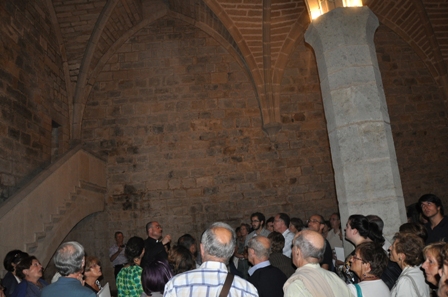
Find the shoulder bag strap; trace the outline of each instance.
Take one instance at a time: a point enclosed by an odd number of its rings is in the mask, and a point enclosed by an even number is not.
[[[359,284],[354,284],[355,288],[356,286],[357,293],[357,297],[363,297],[361,288],[360,288]]]
[[[415,292],[416,292],[417,296],[421,297],[420,292],[418,289],[418,288],[414,280],[411,276],[407,275],[402,275],[405,277],[406,277],[411,280],[412,284],[413,287]]]
[[[228,296],[229,291],[234,278],[234,275],[230,273],[228,273],[224,284],[221,291],[219,295],[219,297],[224,297]]]

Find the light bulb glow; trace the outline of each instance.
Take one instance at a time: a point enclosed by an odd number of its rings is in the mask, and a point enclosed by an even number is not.
[[[361,7],[363,6],[362,1],[363,0],[343,0],[343,3],[344,7]]]

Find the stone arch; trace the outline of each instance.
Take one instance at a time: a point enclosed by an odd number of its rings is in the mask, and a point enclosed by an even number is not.
[[[276,116],[276,110],[278,110],[278,106],[275,106],[275,100],[272,102],[266,95],[264,90],[266,82],[264,80],[263,75],[258,67],[254,57],[242,35],[232,20],[216,0],[203,0],[206,5],[210,8],[226,27],[229,32],[236,42],[240,51],[241,51],[244,57],[244,61],[247,65],[249,71],[251,80],[253,81],[258,101],[259,101],[260,111],[264,129],[269,135],[277,133],[275,132],[270,133],[271,127],[273,132],[278,130],[278,124],[279,120]]]
[[[36,256],[44,266],[48,264],[55,250],[74,226],[88,215],[104,210],[106,189],[105,162],[83,150],[78,146],[47,168],[0,207],[0,225],[10,227],[0,228],[0,237],[8,239],[0,247],[0,252],[5,254],[10,250],[18,248]]]
[[[119,0],[108,0],[106,3],[97,21],[93,32],[90,38],[82,60],[77,83],[74,91],[73,102],[73,133],[74,139],[80,139],[81,133],[82,114],[83,112],[86,98],[83,96],[86,85],[86,82],[88,78],[88,71],[98,42],[110,16],[112,13],[118,1]]]
[[[34,253],[44,266],[48,265],[54,253],[58,247],[63,241],[64,239],[77,224],[85,218],[90,215],[104,210],[104,193],[94,194],[93,196],[90,192],[88,199],[86,196],[82,197],[80,196],[76,198],[76,203],[73,203],[74,207],[69,210],[53,228],[48,235],[48,239],[44,239],[44,244],[41,244]]]
[[[424,63],[438,84],[443,90],[446,97],[448,97],[448,75],[447,68],[442,55],[440,47],[436,39],[435,34],[427,13],[421,1],[417,0],[404,0],[392,2],[386,6],[382,5],[381,1],[373,0],[369,0],[364,2],[375,14],[378,18],[380,22],[384,24],[397,34],[407,43],[411,46]]]
[[[257,86],[255,78],[260,75],[258,70],[254,72],[250,69],[245,60],[242,60],[242,58],[234,47],[218,32],[206,24],[187,17],[178,13],[170,11],[157,11],[159,12],[154,14],[149,18],[147,18],[129,30],[118,39],[114,43],[100,59],[88,77],[84,88],[83,95],[79,98],[82,98],[82,102],[79,103],[82,105],[82,110],[79,127],[81,127],[82,119],[82,114],[85,108],[86,103],[92,88],[95,83],[97,77],[102,70],[104,66],[113,54],[134,34],[146,26],[167,15],[174,18],[179,19],[188,23],[192,24],[196,27],[214,38],[227,50],[230,55],[232,55],[245,72],[252,84],[258,100],[261,118],[264,122],[265,116],[263,113],[263,105],[259,97],[259,87],[263,86]],[[81,133],[81,129],[80,131],[77,133]]]

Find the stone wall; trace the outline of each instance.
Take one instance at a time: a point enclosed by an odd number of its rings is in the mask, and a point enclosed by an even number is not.
[[[9,0],[0,2],[0,202],[8,197],[22,184],[41,170],[42,166],[49,163],[51,159],[52,120],[61,126],[59,133],[59,154],[68,148],[69,134],[68,108],[62,69],[62,63],[56,39],[48,16],[48,12],[45,1],[22,1]]]
[[[437,85],[423,62],[415,52],[391,30],[382,25],[376,33],[375,40],[379,65],[381,71],[390,117],[405,201],[406,205],[416,202],[422,194],[433,193],[443,199],[445,205],[448,206],[448,184],[446,183],[448,163],[448,125],[447,111],[444,105],[444,96],[442,90]]]
[[[116,230],[123,231],[127,239],[134,235],[145,237],[144,225],[151,220],[158,220],[164,228],[164,233],[172,235],[174,239],[187,232],[199,237],[204,228],[213,221],[223,220],[235,227],[242,222],[248,222],[250,213],[260,211],[269,216],[281,211],[305,219],[317,212],[327,217],[337,209],[330,153],[315,60],[312,50],[300,40],[285,70],[281,86],[280,107],[283,128],[274,140],[270,140],[262,130],[259,105],[253,86],[239,63],[215,40],[200,30],[182,21],[166,18],[143,29],[128,40],[108,62],[97,79],[86,107],[83,122],[83,143],[85,148],[108,159],[108,195],[106,212],[92,215],[80,222],[66,238],[81,241],[89,254],[98,255],[103,263],[106,282],[113,280],[107,253]],[[3,199],[11,194],[14,188],[51,159],[51,134],[53,121],[61,125],[62,150],[68,149],[69,133],[68,107],[58,45],[43,1],[7,1],[0,3],[0,185]],[[443,197],[448,188],[445,182],[447,164],[447,119],[443,96],[424,64],[415,52],[386,27],[380,25],[375,40],[388,104],[406,203],[411,204],[423,193],[432,192]]]
[[[284,128],[272,142],[262,130],[259,106],[252,85],[239,64],[214,40],[198,29],[179,20],[163,19],[143,29],[129,40],[107,64],[97,80],[86,108],[83,124],[84,147],[108,158],[108,188],[109,198],[105,225],[110,245],[115,230],[122,230],[127,238],[133,235],[145,236],[144,225],[151,220],[158,220],[164,228],[164,234],[171,234],[174,239],[187,232],[199,237],[208,224],[218,220],[226,221],[235,227],[242,222],[248,222],[251,212],[260,211],[269,216],[281,211],[305,219],[316,212],[328,216],[337,209],[328,143],[316,69],[312,52],[301,42],[286,69],[282,86],[281,110]]]

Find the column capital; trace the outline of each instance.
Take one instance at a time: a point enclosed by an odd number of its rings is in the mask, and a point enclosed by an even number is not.
[[[317,51],[317,47],[321,47],[325,50],[342,46],[363,44],[367,43],[369,44],[373,43],[373,37],[376,30],[379,25],[378,19],[372,11],[366,6],[361,7],[341,7],[334,9],[327,13],[312,21],[305,34],[305,41]]]

